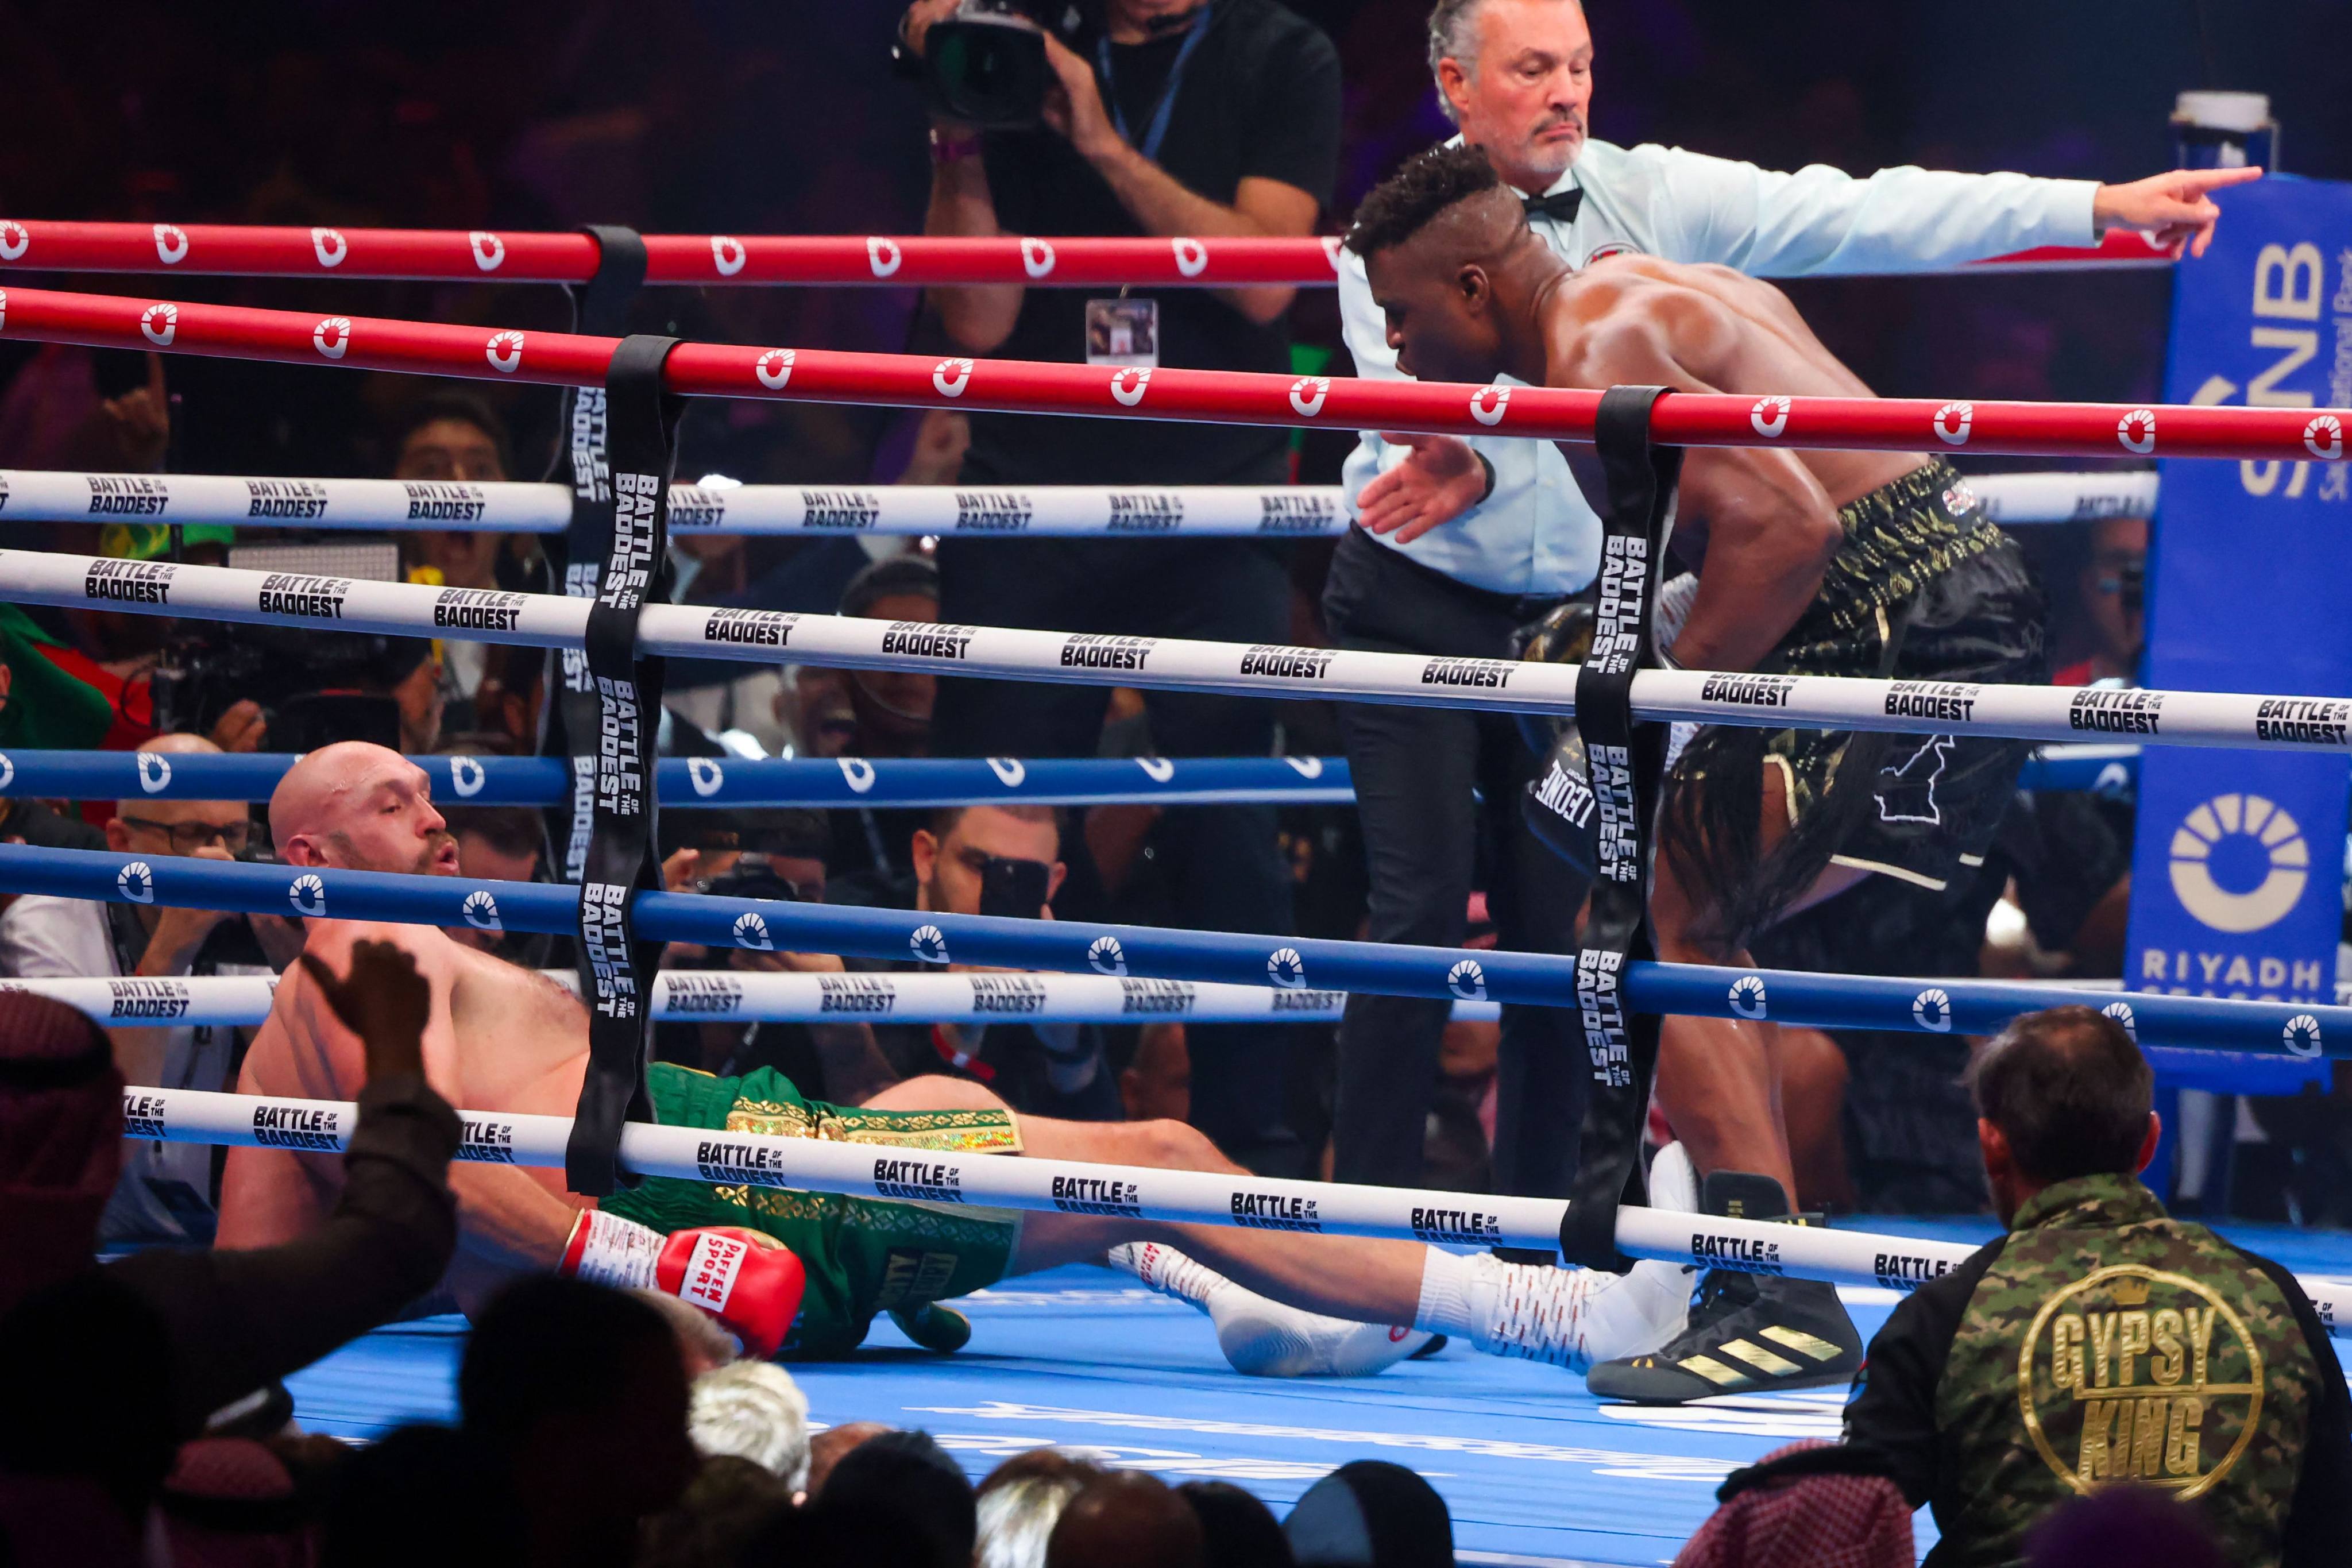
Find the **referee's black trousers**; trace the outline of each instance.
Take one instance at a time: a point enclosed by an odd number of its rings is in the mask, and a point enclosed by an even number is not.
[[[1502,949],[1571,954],[1579,892],[1565,867],[1524,827],[1519,797],[1538,763],[1510,715],[1402,705],[1343,704],[1339,712],[1365,841],[1370,885],[1369,936],[1373,942],[1454,946],[1463,942],[1475,868],[1485,850],[1489,911]],[[1361,994],[1350,998],[1340,1030],[1334,1134],[1336,1181],[1416,1185],[1450,1002]],[[1323,600],[1332,640],[1342,647],[1436,656],[1511,658],[1511,633],[1554,601],[1529,601],[1474,588],[1446,577],[1352,528],[1337,551]],[[1573,1173],[1589,1065],[1572,1011],[1505,1005],[1500,1047],[1494,1178],[1500,1193],[1565,1197]]]

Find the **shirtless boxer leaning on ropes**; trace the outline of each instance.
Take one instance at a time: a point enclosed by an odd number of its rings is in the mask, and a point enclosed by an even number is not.
[[[1694,447],[1684,456],[1671,550],[1697,573],[1662,591],[1659,641],[1675,666],[1746,675],[1729,688],[1762,706],[1782,700],[1778,676],[1821,675],[1960,682],[2044,682],[2042,601],[2015,545],[1989,522],[1957,472],[1923,454]],[[1624,254],[1575,271],[1530,233],[1519,202],[1475,147],[1447,147],[1416,158],[1365,200],[1346,243],[1366,264],[1401,368],[1421,379],[1591,388],[1636,384],[1692,392],[1868,397],[1871,391],[1823,348],[1780,290],[1729,269]],[[1967,736],[1853,734],[1724,725],[1699,728],[1671,764],[1649,911],[1660,958],[1689,963],[1748,963],[1746,942],[1757,931],[1879,872],[1937,889],[1981,862],[2027,745]],[[1829,1285],[1711,1272],[1687,1329],[1664,1350],[1592,1370],[1592,1391],[1651,1402],[1848,1380],[1861,1358],[1860,1338]],[[1710,1209],[1761,1218],[1785,1215],[1794,1189],[1769,1022],[1679,1016],[1664,1020],[1655,1098],[1706,1182]],[[1915,692],[1921,719],[1964,717],[1966,693]]]
[[[560,1171],[470,1163],[452,1167],[462,1235],[447,1283],[469,1312],[517,1271],[562,1268],[591,1279],[678,1292],[688,1258],[714,1232],[782,1245],[750,1248],[719,1318],[751,1349],[824,1358],[853,1351],[877,1311],[891,1310],[916,1336],[943,1346],[966,1326],[935,1304],[1019,1274],[1104,1256],[1210,1312],[1228,1359],[1242,1371],[1276,1375],[1374,1373],[1445,1332],[1491,1352],[1584,1367],[1664,1343],[1684,1325],[1690,1289],[1685,1267],[1644,1262],[1629,1277],[1507,1264],[1405,1241],[1328,1237],[1099,1216],[1000,1211],[653,1179],[597,1204],[565,1190]],[[978,1084],[936,1077],[900,1081],[856,1108],[809,1100],[772,1069],[729,1079],[656,1064],[649,1081],[661,1122],[966,1152],[1022,1153],[1093,1163],[1242,1173],[1197,1131],[1179,1122],[1086,1123],[1017,1115]],[[411,953],[433,989],[423,1053],[428,1079],[456,1105],[474,1110],[568,1116],[576,1105],[586,1061],[586,1015],[575,997],[541,977],[418,926],[311,919],[305,951],[340,970],[358,940],[392,942]],[[289,865],[455,876],[457,858],[421,769],[383,747],[350,742],[309,753],[283,778],[269,805],[280,858]],[[362,1048],[299,969],[289,969],[245,1064],[239,1089],[263,1096],[350,1100],[362,1082]],[[341,1166],[332,1156],[241,1147],[230,1152],[222,1192],[220,1246],[265,1246],[314,1227],[331,1210]],[[1694,1207],[1696,1194],[1678,1154],[1665,1163]],[[805,1271],[797,1316],[787,1306]]]

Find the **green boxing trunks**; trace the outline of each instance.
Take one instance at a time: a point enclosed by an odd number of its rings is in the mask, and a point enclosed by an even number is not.
[[[860,1345],[877,1312],[914,1309],[984,1288],[1005,1276],[1019,1239],[1021,1215],[1013,1211],[651,1178],[601,1203],[608,1212],[665,1232],[695,1227],[731,1226],[760,1230],[790,1247],[806,1268],[807,1285],[801,1310],[781,1350],[784,1358],[814,1360],[842,1357]],[[655,1064],[647,1079],[658,1123],[954,1152],[1020,1152],[1020,1136],[1011,1113],[1002,1110],[878,1110],[840,1107],[803,1098],[792,1081],[768,1068],[740,1078],[719,1078],[668,1064]]]

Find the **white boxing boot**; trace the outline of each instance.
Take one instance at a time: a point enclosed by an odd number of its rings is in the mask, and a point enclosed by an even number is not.
[[[1489,1255],[1455,1256],[1432,1248],[1426,1263],[1415,1327],[1464,1338],[1483,1352],[1549,1362],[1581,1373],[1601,1363],[1654,1351],[1684,1331],[1696,1274],[1696,1266],[1643,1259],[1626,1275],[1580,1268],[1507,1264]],[[1698,1206],[1697,1177],[1679,1142],[1659,1152],[1649,1182],[1653,1207],[1695,1213]]]
[[[1243,1374],[1265,1377],[1370,1376],[1413,1354],[1433,1337],[1406,1326],[1361,1323],[1317,1314],[1279,1303],[1252,1291],[1171,1247],[1149,1242],[1124,1244],[1110,1250],[1108,1260],[1160,1292],[1191,1303],[1207,1314],[1216,1328],[1219,1345],[1232,1366]]]

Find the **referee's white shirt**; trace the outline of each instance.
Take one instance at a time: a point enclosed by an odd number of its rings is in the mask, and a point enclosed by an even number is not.
[[[1651,143],[1629,149],[1588,140],[1577,162],[1545,195],[1581,185],[1583,201],[1572,225],[1538,217],[1533,231],[1574,267],[1627,250],[1692,263],[1720,263],[1760,278],[1930,270],[2034,247],[2094,245],[2094,182],[2043,179],[2011,174],[1968,174],[1895,166],[1862,180],[1821,164],[1787,174]],[[1444,574],[1479,588],[1518,595],[1561,595],[1583,589],[1597,571],[1600,522],[1552,442],[1482,436],[1470,442],[1494,464],[1496,485],[1485,503],[1407,544],[1370,535]],[[1360,258],[1342,251],[1339,285],[1345,336],[1360,377],[1402,379]],[[1408,454],[1367,431],[1344,468],[1344,485],[1351,510],[1363,485]]]

